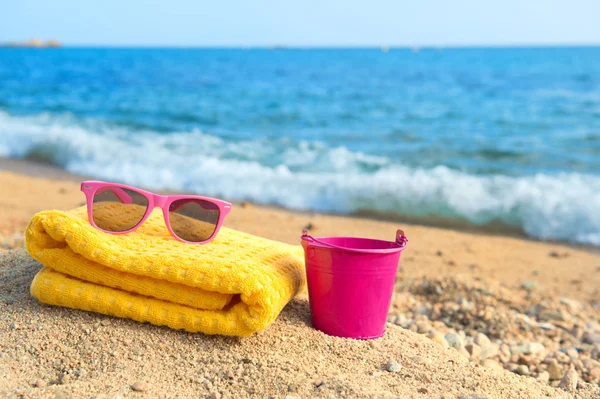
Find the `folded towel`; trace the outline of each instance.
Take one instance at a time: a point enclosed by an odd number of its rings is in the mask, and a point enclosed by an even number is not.
[[[105,233],[91,226],[87,219],[86,207],[82,207],[68,212],[46,211],[36,214],[26,230],[26,248],[31,256],[45,266],[35,277],[31,286],[31,294],[43,303],[81,309],[194,332],[240,336],[247,336],[267,328],[275,319],[286,304],[304,287],[305,279],[302,247],[273,241],[222,227],[213,242],[202,245],[187,244],[174,239],[168,231],[161,212],[157,210],[134,232],[118,235]]]

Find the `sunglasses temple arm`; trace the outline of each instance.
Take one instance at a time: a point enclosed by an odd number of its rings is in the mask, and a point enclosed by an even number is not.
[[[185,205],[189,203],[196,203],[200,205],[203,209],[208,210],[212,210],[210,209],[205,207],[202,202],[197,202],[193,199],[188,199],[190,200],[180,200],[172,202],[169,208],[169,212],[173,212],[176,211]],[[211,202],[213,205],[218,207],[217,205]]]
[[[123,190],[117,187],[112,187],[110,190],[114,192],[124,205],[125,204],[132,204],[133,202],[131,196],[130,196]]]

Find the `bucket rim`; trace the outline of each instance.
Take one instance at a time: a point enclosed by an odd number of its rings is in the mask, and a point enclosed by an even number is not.
[[[315,247],[331,249],[334,250],[358,253],[381,254],[385,254],[399,252],[407,248],[408,240],[401,229],[396,232],[396,240],[392,241],[377,239],[363,237],[343,236],[314,237],[308,234],[307,230],[303,230],[301,240],[306,242]],[[363,249],[334,245],[320,240],[325,239],[331,239],[331,238],[354,239],[375,242],[385,243],[395,245],[395,247],[379,249]]]

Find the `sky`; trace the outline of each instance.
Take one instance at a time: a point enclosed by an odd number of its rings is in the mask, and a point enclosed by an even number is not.
[[[600,0],[368,0],[253,0],[249,1],[237,0],[202,1],[194,0],[110,0],[93,1],[69,0],[0,0],[0,42],[26,40],[30,38],[56,39],[68,45],[121,46],[267,46],[275,45],[296,46],[480,46],[600,44]]]

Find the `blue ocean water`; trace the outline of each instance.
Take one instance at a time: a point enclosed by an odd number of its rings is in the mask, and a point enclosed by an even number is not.
[[[392,49],[387,53],[376,49],[120,49],[110,48],[0,49],[0,156],[42,159],[78,173],[145,186],[284,206],[289,208],[339,212],[373,211],[407,216],[462,221],[481,226],[498,222],[521,229],[532,237],[600,245],[600,48],[580,48]]]

